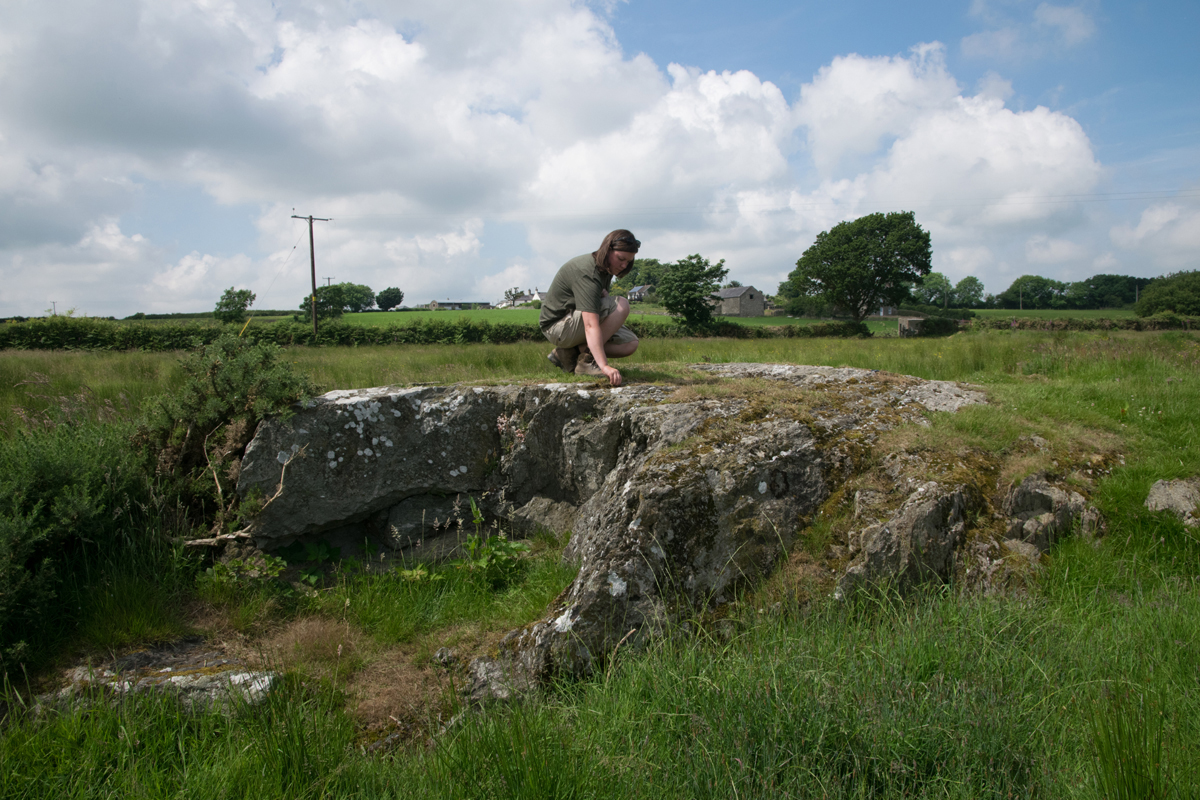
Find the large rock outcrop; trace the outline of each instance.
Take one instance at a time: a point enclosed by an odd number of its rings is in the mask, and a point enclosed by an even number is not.
[[[435,535],[465,496],[476,498],[489,516],[525,527],[540,524],[573,532],[566,555],[581,564],[578,578],[542,621],[507,636],[497,663],[477,666],[487,692],[502,695],[504,682],[535,681],[556,673],[586,674],[623,640],[632,648],[673,622],[730,599],[739,584],[756,582],[772,570],[822,503],[861,467],[879,433],[902,423],[926,423],[925,414],[984,401],[981,393],[957,385],[859,369],[770,365],[701,365],[704,376],[683,385],[597,389],[590,385],[388,388],[328,393],[286,420],[263,423],[246,452],[238,489],[243,498],[258,497],[262,508],[247,532],[267,548],[316,535],[380,536],[399,549]],[[946,552],[959,535],[933,532],[932,516],[955,527],[963,514],[962,501],[951,498],[926,506],[914,501],[899,513],[908,540],[897,546],[872,538],[867,559],[897,565],[914,576],[945,575]]]

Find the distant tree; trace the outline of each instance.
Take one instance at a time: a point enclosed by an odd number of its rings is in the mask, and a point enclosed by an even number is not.
[[[1171,274],[1152,281],[1142,293],[1135,310],[1140,317],[1163,312],[1171,312],[1182,315],[1200,315],[1200,271],[1189,271]]]
[[[513,304],[516,299],[522,295],[522,290],[518,287],[513,287],[504,291],[504,298],[505,302]]]
[[[247,311],[256,298],[255,294],[247,289],[238,290],[231,286],[223,294],[216,304],[213,315],[216,320],[226,323],[240,323],[246,319]]]
[[[1139,291],[1148,285],[1151,279],[1120,275],[1098,274],[1087,279],[1069,284],[1066,294],[1066,300],[1069,307],[1084,309],[1120,308],[1133,305],[1138,298]]]
[[[1066,300],[1067,284],[1055,280],[1033,275],[1025,275],[1018,278],[1003,292],[996,296],[995,302],[997,307],[1009,309],[1058,309],[1065,308],[1067,304]]]
[[[949,307],[951,297],[953,293],[953,288],[949,279],[943,274],[939,272],[931,272],[911,290],[913,295],[923,303],[930,305],[940,305],[944,307]]]
[[[652,285],[657,287],[663,275],[669,268],[670,264],[664,264],[657,259],[649,258],[645,259],[635,259],[631,270],[619,279],[613,282],[613,291],[628,290],[636,286]]]
[[[960,308],[977,308],[983,304],[984,286],[981,280],[974,276],[966,276],[955,285],[953,304]]]
[[[743,284],[736,280],[730,280],[721,288],[739,288],[743,286]]]
[[[368,286],[344,282],[337,285],[342,289],[343,305],[343,312],[354,313],[359,313],[368,309],[375,305],[375,294]]]
[[[342,315],[345,302],[343,291],[343,284],[326,286],[318,286],[316,294],[316,307],[318,320],[338,318]],[[304,320],[311,321],[311,295],[306,295],[299,305],[301,313],[298,318]]]
[[[722,259],[714,265],[697,253],[676,262],[661,274],[657,290],[664,307],[688,328],[701,329],[712,325],[712,296],[728,272]]]
[[[785,283],[780,285],[779,294],[790,300],[804,298],[807,302],[822,301],[836,307],[859,322],[880,304],[898,305],[909,298],[908,283],[919,281],[930,272],[931,252],[930,235],[916,223],[913,212],[873,213],[852,221],[843,222],[818,235],[814,244],[804,252]]]
[[[395,287],[389,287],[379,292],[376,298],[376,303],[380,309],[386,311],[391,309],[400,305],[404,297],[404,293],[399,289]]]

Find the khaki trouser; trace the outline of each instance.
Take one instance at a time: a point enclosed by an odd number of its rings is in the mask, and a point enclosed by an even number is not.
[[[581,312],[576,309],[543,330],[543,334],[557,348],[570,348],[586,343],[585,328]],[[627,327],[622,325],[606,343],[622,344],[637,341],[637,336]],[[600,320],[606,319],[616,308],[616,298],[612,296],[601,297]]]

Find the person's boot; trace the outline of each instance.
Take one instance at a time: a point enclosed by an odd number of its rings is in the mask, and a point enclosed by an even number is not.
[[[591,353],[586,353],[580,357],[577,361],[574,371],[575,375],[597,377],[607,377],[596,363]]]
[[[579,354],[579,347],[573,347],[569,348],[556,348],[547,356],[548,360],[555,366],[567,373],[573,373],[575,370]]]

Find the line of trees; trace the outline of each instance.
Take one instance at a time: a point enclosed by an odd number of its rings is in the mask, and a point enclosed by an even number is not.
[[[366,285],[345,282],[316,288],[316,308],[318,320],[336,318],[345,313],[359,313],[377,306],[381,310],[386,311],[399,306],[403,300],[405,294],[397,287],[389,287],[376,294]],[[222,294],[215,307],[213,317],[219,321],[227,323],[240,323],[245,321],[250,307],[257,296],[249,290],[231,287]],[[311,296],[306,294],[299,304],[300,313],[295,315],[296,321],[311,321],[312,303]]]
[[[985,294],[981,280],[971,275],[954,284],[942,273],[931,271],[931,240],[911,212],[876,213],[839,224],[819,234],[778,289],[776,300],[793,316],[845,315],[859,321],[882,305],[919,304],[947,309],[999,308],[1004,309],[1095,309],[1135,307],[1142,316],[1168,311],[1186,315],[1200,313],[1200,272],[1178,273],[1160,278],[1099,274],[1078,282],[1062,282],[1030,274],[1017,278],[1007,290],[995,295]]]

